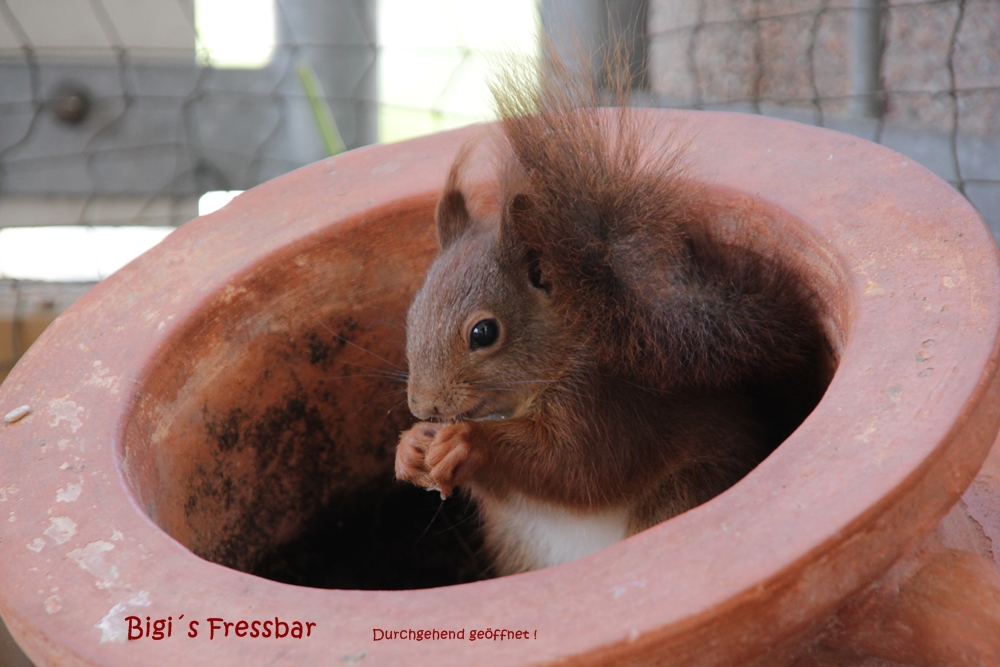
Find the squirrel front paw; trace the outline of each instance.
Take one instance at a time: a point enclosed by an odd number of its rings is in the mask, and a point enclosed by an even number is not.
[[[396,450],[395,469],[396,478],[401,481],[407,481],[426,488],[433,488],[425,468],[425,458],[427,450],[438,431],[444,425],[426,422],[422,422],[417,424],[409,430],[402,433]]]
[[[397,479],[408,481],[426,488],[439,490],[443,498],[450,496],[456,486],[461,486],[470,479],[477,466],[477,458],[469,442],[475,424],[468,422],[447,425],[422,422],[402,434],[397,448],[395,469]]]

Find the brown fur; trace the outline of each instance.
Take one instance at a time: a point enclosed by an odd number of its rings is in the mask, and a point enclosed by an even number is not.
[[[821,354],[822,339],[812,299],[793,270],[746,247],[724,241],[689,213],[702,194],[684,176],[680,152],[645,150],[645,131],[629,108],[596,109],[589,90],[555,76],[537,94],[524,77],[509,74],[498,90],[503,140],[498,148],[499,214],[479,220],[470,214],[460,185],[462,155],[452,170],[436,212],[442,253],[409,310],[410,409],[424,421],[402,435],[397,455],[397,477],[450,494],[456,485],[499,499],[511,491],[583,511],[627,505],[631,534],[710,499],[748,473],[776,443],[750,394],[763,387],[773,397]],[[501,323],[501,339],[489,348],[469,351],[469,331],[475,322],[489,316]],[[488,414],[505,418],[497,421],[473,421]],[[507,563],[501,571],[519,570],[518,563]]]

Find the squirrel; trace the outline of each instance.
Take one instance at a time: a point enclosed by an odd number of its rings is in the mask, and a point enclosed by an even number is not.
[[[465,146],[453,163],[435,211],[439,252],[407,314],[408,404],[418,423],[399,437],[395,477],[449,495],[462,486],[478,504],[485,546],[499,575],[556,565],[584,556],[707,501],[741,479],[790,433],[821,395],[813,372],[826,349],[815,298],[792,266],[714,232],[710,221],[693,214],[703,189],[684,176],[684,149],[652,148],[640,115],[626,105],[601,109],[596,95],[557,76],[533,87],[529,77],[509,73],[494,91],[501,114],[495,145],[497,203],[478,214],[461,181],[473,149]],[[789,401],[792,420],[775,418],[774,402]]]

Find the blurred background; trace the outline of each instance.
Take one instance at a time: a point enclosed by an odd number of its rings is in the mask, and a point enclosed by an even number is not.
[[[893,148],[924,164],[968,197],[1000,239],[1000,3],[995,0],[0,0],[0,380],[51,320],[90,287],[190,219],[220,207],[240,191],[346,148],[400,140],[492,118],[487,85],[491,64],[508,53],[535,58],[544,38],[567,56],[584,49],[597,54],[613,33],[632,48],[635,98],[642,105],[731,110],[781,117],[844,131]],[[28,665],[0,625],[0,665]]]

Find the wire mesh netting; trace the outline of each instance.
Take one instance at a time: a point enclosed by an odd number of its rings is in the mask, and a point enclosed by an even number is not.
[[[650,86],[660,104],[699,109],[731,109],[785,117],[855,134],[907,154],[953,184],[976,205],[997,237],[1000,232],[1000,2],[987,0],[651,0],[648,30]]]
[[[0,187],[5,200],[17,202],[17,196],[84,197],[83,206],[61,212],[68,222],[179,224],[194,216],[192,198],[205,191],[244,189],[326,155],[295,66],[305,60],[316,71],[345,141],[352,147],[375,141],[375,34],[373,5],[362,0],[331,3],[319,0],[276,3],[278,36],[268,63],[259,69],[222,69],[198,63],[193,0],[125,2],[121,0],[61,0],[59,7],[70,15],[61,21],[51,21],[51,5],[21,0],[5,0],[0,3],[0,110]],[[0,224],[25,224],[23,204],[20,219],[0,218]]]
[[[553,38],[559,13],[574,16],[576,39],[605,38],[612,24],[636,26],[647,71],[642,83],[652,104],[699,109],[728,109],[779,116],[849,132],[906,153],[952,183],[976,205],[996,234],[1000,223],[1000,2],[989,0],[539,0],[413,0],[246,0],[225,20],[246,34],[259,29],[236,20],[257,11],[271,12],[270,44],[257,45],[256,65],[223,63],[205,35],[202,17],[210,0],[0,0],[0,226],[83,225],[179,225],[197,215],[199,195],[212,190],[243,190],[329,153],[303,80],[302,63],[311,70],[347,147],[412,136],[490,117],[485,82],[492,60],[505,51],[531,53],[541,30]],[[37,300],[26,298],[3,316],[16,324]],[[25,344],[4,347],[8,368]],[[27,283],[7,281],[2,286],[13,294]]]
[[[637,29],[635,47],[647,66],[641,81],[650,104],[683,108],[734,110],[782,117],[844,131],[896,149],[928,167],[970,199],[1000,239],[1000,0],[242,0],[220,20],[230,34],[262,35],[245,60],[208,40],[208,0],[0,0],[0,228],[42,226],[177,226],[198,215],[198,197],[208,191],[245,189],[326,156],[329,150],[306,79],[314,78],[346,148],[409,137],[491,117],[485,84],[492,62],[504,52],[533,53],[540,35],[587,44],[627,25]],[[54,317],[87,290],[92,282],[62,284],[0,277],[0,380]],[[0,647],[0,664],[29,664],[11,653]],[[557,27],[559,14],[569,17],[570,30]]]
[[[539,29],[535,0],[379,0],[378,21],[379,137],[381,141],[393,141],[490,119],[494,116],[487,81],[492,68],[506,56],[533,57],[537,51]]]
[[[322,101],[334,115],[342,138],[349,148],[376,141],[377,120],[375,4],[366,0],[255,0],[236,3],[223,18],[232,34],[255,29],[245,18],[254,12],[273,23],[263,44],[250,44],[258,63],[224,62],[234,54],[216,49],[199,35],[199,13],[212,3],[189,0],[61,0],[41,4],[32,0],[0,0],[0,228],[63,225],[117,225],[178,226],[198,215],[198,197],[209,190],[242,190],[328,155],[302,76],[303,63],[322,87]],[[6,261],[0,293],[0,377],[4,376],[44,326],[88,287],[88,283],[55,285],[14,279]],[[0,259],[11,259],[13,237],[0,231]],[[49,248],[36,263],[51,264],[59,248]]]

